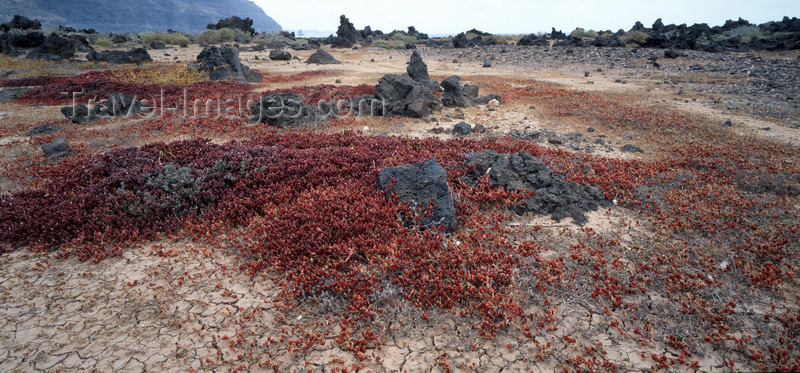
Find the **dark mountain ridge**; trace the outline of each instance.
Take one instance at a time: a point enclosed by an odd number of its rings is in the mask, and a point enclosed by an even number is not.
[[[253,27],[258,32],[281,31],[281,26],[270,17],[257,5],[249,0],[151,0],[120,2],[97,0],[78,1],[72,0],[0,0],[0,22],[8,22],[16,13],[41,22],[44,29],[61,25],[68,26],[78,29],[87,29],[92,28],[100,32],[166,31],[168,29],[187,32],[199,32],[205,30],[207,25],[232,16],[247,17],[253,19]]]

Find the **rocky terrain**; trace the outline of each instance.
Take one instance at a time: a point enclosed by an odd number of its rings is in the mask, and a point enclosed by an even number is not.
[[[338,35],[309,41],[289,34],[252,35],[250,40],[205,44],[187,37],[185,44],[138,40],[135,34],[95,35],[40,31],[33,20],[18,19],[0,38],[5,55],[0,56],[0,358],[1,371],[311,371],[315,372],[526,371],[800,371],[800,245],[800,115],[796,101],[800,52],[791,43],[793,18],[755,27],[770,41],[742,44],[714,36],[752,25],[738,20],[719,27],[640,26],[619,35],[533,35],[510,40],[472,30],[457,38],[433,40],[416,30],[366,34],[342,16]],[[378,47],[402,40],[398,48]]]

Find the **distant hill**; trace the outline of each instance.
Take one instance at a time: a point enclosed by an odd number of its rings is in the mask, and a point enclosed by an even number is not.
[[[40,20],[44,28],[55,27],[59,25],[69,26],[79,29],[93,28],[99,32],[134,31],[165,31],[169,29],[188,32],[196,32],[205,30],[207,25],[231,16],[248,17],[254,20],[253,27],[258,32],[281,31],[281,26],[265,13],[263,9],[250,0],[145,0],[123,1],[93,0],[0,0],[0,22],[7,22],[16,14]]]

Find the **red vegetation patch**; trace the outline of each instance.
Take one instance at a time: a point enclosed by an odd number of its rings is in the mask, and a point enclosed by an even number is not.
[[[334,71],[320,70],[311,70],[289,75],[279,75],[275,74],[261,73],[264,78],[259,86],[268,86],[264,83],[299,82],[313,77],[322,76],[328,76],[334,74]],[[261,72],[256,70],[252,71]]]
[[[291,92],[305,96],[304,103],[311,105],[317,105],[322,99],[329,103],[336,103],[336,101],[366,95],[375,96],[375,85],[362,84],[355,86],[339,86],[328,84],[322,84],[313,86],[296,86],[289,89],[277,89],[269,92]]]
[[[25,93],[18,101],[25,104],[54,105],[61,105],[70,104],[74,94],[79,93],[77,97],[78,103],[86,103],[90,99],[97,101],[105,99],[114,93],[122,93],[131,95],[141,99],[159,102],[163,96],[164,100],[170,103],[181,102],[184,98],[184,91],[189,101],[221,98],[223,99],[243,97],[250,93],[252,86],[245,83],[222,81],[213,82],[209,81],[203,81],[187,85],[131,83],[116,80],[114,75],[120,73],[111,70],[90,72],[74,76],[62,77],[48,82]]]

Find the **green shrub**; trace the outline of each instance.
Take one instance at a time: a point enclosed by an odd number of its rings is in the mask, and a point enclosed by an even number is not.
[[[757,26],[742,26],[735,29],[731,30],[729,35],[730,37],[739,38],[740,42],[746,44],[756,40],[764,38],[764,34],[761,29]]]
[[[190,42],[189,38],[185,34],[181,33],[171,33],[153,32],[148,33],[142,33],[140,36],[140,41],[146,44],[156,41],[160,41],[165,44],[174,45],[179,45],[183,43],[189,44]]]
[[[639,30],[630,31],[621,36],[620,40],[628,45],[632,44],[636,44],[640,45],[644,44],[649,34],[643,31]]]
[[[98,47],[102,47],[106,48],[111,47],[113,43],[112,44],[111,40],[105,37],[101,37],[101,38],[96,39],[93,44]]]
[[[199,43],[210,44],[208,45],[221,43],[223,40],[222,36],[219,30],[205,30],[200,34],[195,37],[195,42]]]
[[[237,35],[235,30],[228,28],[223,28],[218,30],[221,36],[223,42],[229,42],[234,40],[234,39]]]

